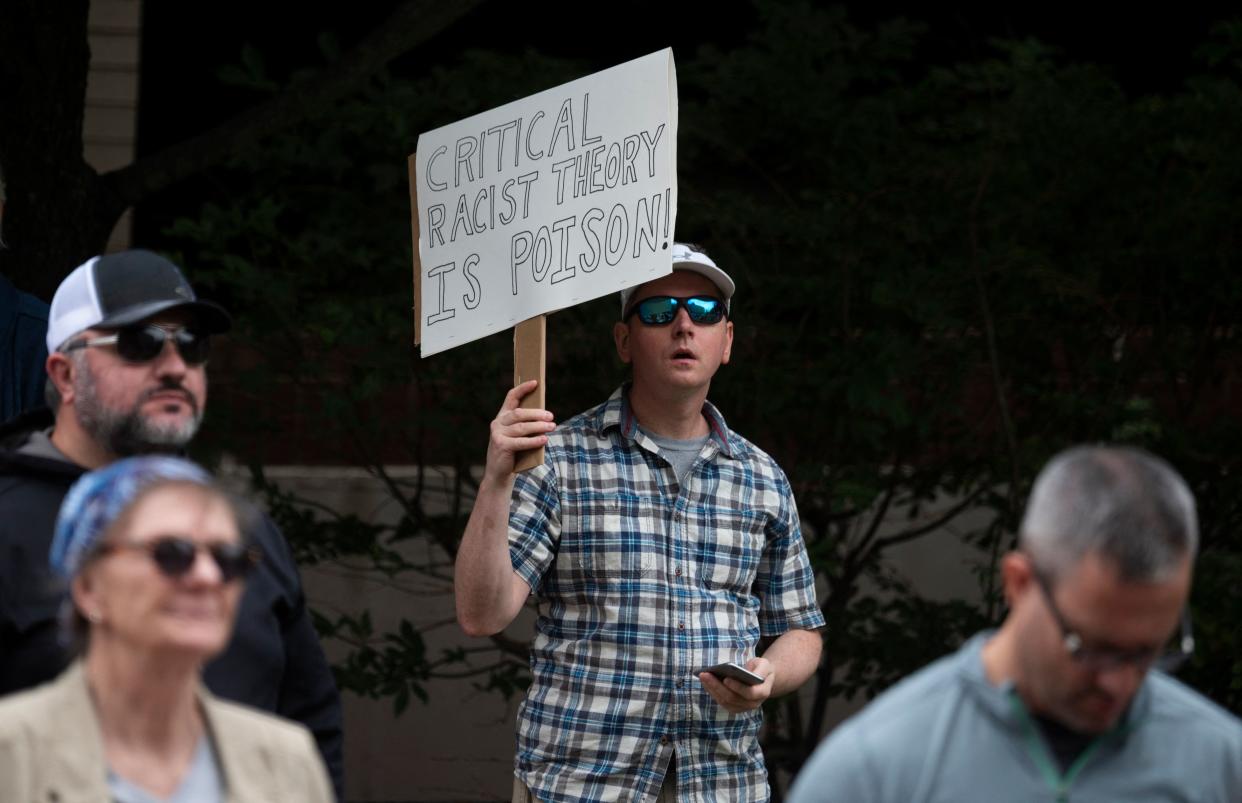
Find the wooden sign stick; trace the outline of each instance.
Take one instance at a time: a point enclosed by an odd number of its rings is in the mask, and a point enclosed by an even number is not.
[[[546,396],[546,315],[541,315],[522,322],[514,327],[514,387],[531,379],[538,379],[538,387],[520,401],[520,406],[528,408],[544,408]],[[544,447],[519,453],[515,463],[515,471],[526,471],[544,462]]]

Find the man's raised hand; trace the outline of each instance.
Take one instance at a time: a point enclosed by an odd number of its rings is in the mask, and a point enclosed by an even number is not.
[[[517,453],[541,447],[547,444],[547,436],[555,427],[552,413],[544,409],[519,407],[520,402],[537,387],[538,380],[528,380],[511,389],[507,394],[496,418],[491,422],[485,472],[494,480],[502,481],[513,473]]]

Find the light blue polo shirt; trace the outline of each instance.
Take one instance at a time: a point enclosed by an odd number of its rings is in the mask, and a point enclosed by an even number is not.
[[[835,730],[817,749],[794,783],[787,803],[1044,803],[1066,801],[1077,803],[1161,802],[1196,803],[1239,803],[1242,799],[1242,721],[1177,680],[1157,671],[1150,672],[1126,714],[1112,730],[1100,736],[1063,773],[1011,682],[997,686],[986,680],[980,650],[992,633],[980,633],[958,650],[899,683]]]

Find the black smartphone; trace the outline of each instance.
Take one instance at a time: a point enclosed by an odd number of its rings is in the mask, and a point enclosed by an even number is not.
[[[764,682],[764,678],[733,662],[727,662],[697,669],[695,675],[705,672],[709,672],[718,678],[733,678],[747,685],[759,685]]]

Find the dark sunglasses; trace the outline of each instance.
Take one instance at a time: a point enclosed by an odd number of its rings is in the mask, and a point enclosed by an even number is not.
[[[166,341],[171,339],[186,364],[193,365],[204,364],[209,357],[210,336],[184,328],[166,329],[151,323],[119,329],[114,334],[72,342],[63,347],[62,351],[107,345],[115,345],[118,356],[131,363],[144,363],[155,359],[162,351]]]
[[[222,581],[226,583],[247,576],[259,562],[260,554],[257,549],[241,543],[224,543],[200,544],[187,538],[176,536],[166,536],[143,542],[106,543],[98,549],[101,555],[120,550],[144,551],[148,553],[161,573],[174,580],[187,574],[194,565],[199,551],[204,550],[209,553],[219,569]]]
[[[626,318],[636,314],[645,325],[663,326],[672,323],[676,317],[678,309],[684,307],[693,323],[708,325],[714,324],[726,317],[726,306],[722,300],[708,296],[696,296],[685,298],[666,296],[654,296],[642,300],[632,307]]]

